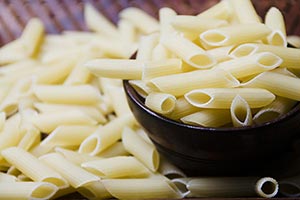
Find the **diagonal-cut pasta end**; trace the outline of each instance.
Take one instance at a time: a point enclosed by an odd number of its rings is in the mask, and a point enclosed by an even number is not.
[[[30,195],[30,197],[29,199],[35,200],[50,199],[58,190],[58,188],[54,185],[50,183],[42,182],[39,184],[34,188],[33,189]]]
[[[199,36],[201,41],[206,44],[212,46],[221,46],[225,44],[228,40],[228,36],[227,36],[223,33],[220,32],[216,30],[209,30],[204,32]]]
[[[59,189],[63,189],[69,187],[69,183],[63,178],[53,177],[50,177],[43,179],[43,182],[47,182],[53,184],[59,188]]]
[[[229,57],[233,58],[237,58],[245,56],[249,56],[252,55],[258,51],[258,48],[256,44],[246,43],[248,44],[243,44],[237,47],[233,50],[231,52],[229,55]]]
[[[188,63],[189,64],[194,67],[201,69],[205,69],[210,68],[214,65],[216,64],[216,60],[211,56],[207,54],[200,53],[198,54],[193,55],[189,58]]]
[[[279,46],[287,47],[287,40],[283,33],[281,31],[277,30],[275,31],[274,31],[267,37],[268,43],[272,45]]]
[[[271,198],[275,196],[278,192],[279,189],[278,182],[274,179],[270,177],[266,177],[259,179],[256,183],[255,188],[256,192],[259,196],[267,198]]]
[[[84,153],[92,155],[95,155],[101,151],[101,138],[97,135],[91,135],[84,140],[80,146],[79,151],[79,153]]]
[[[213,97],[208,94],[204,91],[200,89],[196,90],[193,90],[185,94],[184,96],[188,102],[192,105],[196,107],[200,107],[201,108],[208,104],[212,101]]]
[[[262,67],[268,70],[270,70],[274,69],[279,66],[283,61],[280,57],[272,53],[268,52],[261,52],[257,58],[257,63]]]

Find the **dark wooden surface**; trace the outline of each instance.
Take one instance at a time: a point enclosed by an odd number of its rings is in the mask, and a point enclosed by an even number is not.
[[[84,3],[90,3],[96,7],[99,11],[115,23],[118,21],[118,14],[121,9],[132,6],[141,8],[153,16],[157,17],[159,8],[164,7],[170,7],[174,9],[180,14],[196,14],[206,9],[219,1],[217,0],[0,0],[0,45],[4,44],[20,36],[23,29],[28,20],[33,17],[39,17],[44,23],[48,33],[58,33],[64,30],[82,30],[87,31],[83,18],[83,7]],[[299,18],[300,14],[300,0],[252,0],[260,16],[264,16],[267,10],[272,6],[276,6],[284,13],[286,20],[288,34],[296,34],[300,35],[300,22]],[[61,200],[81,200],[86,199],[76,193],[59,198]],[[241,200],[246,198],[234,198],[237,200]],[[209,200],[206,198],[202,198],[202,200]],[[218,200],[222,200],[225,198],[218,198]]]

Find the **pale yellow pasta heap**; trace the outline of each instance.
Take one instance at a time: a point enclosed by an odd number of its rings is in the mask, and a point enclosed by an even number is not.
[[[281,12],[275,7],[270,8],[266,14],[264,21],[257,14],[250,0],[224,0],[197,16],[179,15],[173,10],[169,8],[162,8],[159,12],[159,27],[154,26],[150,21],[146,23],[152,31],[143,31],[149,34],[142,37],[139,42],[136,59],[96,59],[86,62],[85,67],[98,77],[127,79],[138,94],[145,99],[145,105],[155,112],[174,120],[193,125],[208,127],[241,127],[250,126],[254,124],[262,124],[282,116],[292,109],[300,99],[300,93],[299,86],[300,50],[295,48],[287,47],[287,41],[293,41],[297,47],[297,37],[288,37],[286,34],[284,18]],[[272,103],[278,101],[287,103],[276,103],[274,110]],[[243,99],[233,101],[238,96]],[[126,14],[134,12],[130,10]]]
[[[160,156],[155,146],[137,123],[128,106],[121,79],[132,79],[131,83],[143,97],[147,98],[146,104],[154,110],[176,120],[181,120],[190,123],[210,126],[225,125],[235,118],[238,126],[252,122],[249,107],[261,108],[252,121],[261,121],[269,110],[276,111],[279,115],[288,111],[299,99],[299,90],[286,88],[295,88],[300,79],[285,70],[274,70],[279,67],[292,67],[299,70],[298,51],[290,48],[288,54],[283,52],[288,48],[280,46],[274,49],[262,42],[271,41],[277,44],[278,35],[285,36],[281,26],[274,26],[270,19],[267,26],[261,23],[249,3],[244,4],[239,1],[222,1],[210,9],[196,16],[178,16],[175,11],[169,8],[161,8],[159,21],[137,8],[128,8],[119,13],[120,19],[116,27],[91,5],[85,5],[84,12],[85,21],[91,32],[65,31],[59,35],[45,35],[44,26],[38,18],[30,20],[19,39],[3,46],[0,51],[0,199],[12,200],[21,199],[54,199],[72,193],[77,192],[89,199],[106,199],[117,198],[122,199],[181,198],[185,196],[171,180],[176,177],[185,177],[184,173]],[[247,8],[253,13],[248,16],[238,12],[240,7]],[[281,80],[280,87],[274,89],[273,76]],[[253,50],[244,52],[242,45],[250,45]],[[139,48],[136,59],[128,59]],[[283,97],[274,101],[275,95]],[[242,84],[241,88],[241,80],[251,80]],[[199,95],[205,99],[193,99]],[[240,65],[245,65],[245,69],[240,69]],[[194,197],[201,196],[196,191]],[[235,53],[240,47],[243,51]],[[247,115],[245,120],[239,116]],[[265,196],[257,191],[256,195]],[[231,4],[236,4],[234,10]],[[271,16],[280,13],[276,11]],[[244,105],[248,107],[239,109]]]

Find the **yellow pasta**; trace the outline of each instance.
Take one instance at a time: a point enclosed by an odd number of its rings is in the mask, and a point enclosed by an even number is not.
[[[287,38],[287,42],[293,46],[297,48],[300,48],[300,37],[296,35],[288,35]]]
[[[232,121],[234,127],[241,127],[248,126],[252,125],[252,113],[249,105],[247,101],[240,96],[238,94],[233,100],[231,104],[230,110]]]
[[[169,36],[175,31],[171,25],[171,22],[177,14],[172,8],[164,7],[160,9],[159,10],[159,14],[160,32],[160,41],[163,40]]]
[[[271,31],[266,25],[258,23],[252,23],[250,24],[240,24],[223,27],[215,29],[208,30],[200,34],[200,39],[204,44],[212,46],[226,46],[236,44],[234,45],[249,42],[253,42],[257,40],[265,38]]]
[[[235,78],[229,73],[224,70],[213,69],[209,70],[197,70],[189,72],[172,75],[158,77],[150,80],[148,85],[154,87],[158,91],[171,94],[177,96],[181,96],[190,91],[194,89],[202,88],[225,87],[235,87],[239,85],[239,81]]]
[[[154,91],[153,90],[152,88],[148,86],[146,81],[138,80],[129,80],[130,85],[131,85],[140,96],[144,98],[149,94]]]
[[[20,148],[16,147],[12,147],[6,149],[2,151],[2,155],[9,163],[13,165],[22,172],[22,173],[30,178],[35,181],[39,181],[48,182],[53,184],[60,188],[64,188],[68,187],[68,182],[58,173],[46,165],[31,154]]]
[[[33,126],[32,127],[27,129],[26,132],[22,138],[19,142],[17,146],[23,149],[28,151],[30,149],[38,143],[39,143],[41,139],[41,135],[39,130]]]
[[[230,0],[229,3],[233,11],[234,17],[236,17],[238,19],[239,23],[245,24],[246,23],[260,23],[260,18],[256,12],[254,7],[252,4],[251,0]]]
[[[118,157],[106,158],[102,159],[93,161],[89,161],[81,164],[81,167],[101,177],[110,178],[143,178],[147,177],[150,173],[150,171],[142,164],[135,158],[131,156],[116,156]],[[122,163],[122,165],[119,164]]]
[[[93,87],[89,85],[68,86],[58,85],[36,85],[33,87],[33,91],[37,98],[43,102],[48,103],[69,104],[89,105],[98,103],[101,98],[101,96],[99,92]]]
[[[172,52],[182,59],[187,63],[192,66],[196,68],[209,68],[213,66],[216,62],[212,56],[207,53],[199,46],[198,46],[189,40],[179,35],[174,33],[167,38],[163,40],[162,39],[162,44],[165,46]]]
[[[127,102],[125,93],[123,87],[110,86],[108,91],[108,95],[109,95],[112,102],[112,105],[117,116],[119,116],[126,115],[131,112],[131,111]]]
[[[276,95],[298,101],[300,101],[300,92],[298,88],[298,87],[300,83],[300,79],[272,72],[265,72],[248,81],[242,84],[243,87],[247,87],[258,88],[256,87],[263,88],[267,90],[268,90]]]
[[[94,182],[87,184],[78,188],[77,190],[80,194],[89,199],[108,199],[112,198],[112,196],[107,190],[102,182],[103,181],[94,181]]]
[[[230,7],[228,1],[223,1],[223,0],[218,3],[197,15],[197,16],[205,18],[212,18],[216,19],[227,20],[231,14],[232,12]]]
[[[95,155],[103,151],[116,142],[120,139],[121,139],[122,131],[125,126],[132,126],[136,123],[133,115],[132,114],[128,114],[117,118],[116,119],[111,121],[103,126],[98,128],[95,132],[84,140],[81,145],[79,149],[80,154],[81,153],[88,153],[91,155]]]
[[[141,61],[148,61],[152,59],[153,55],[152,56],[154,48],[158,45],[159,39],[159,34],[155,33],[152,34],[144,36],[141,36],[141,38],[139,42],[138,49],[136,56],[136,60]]]
[[[196,112],[200,110],[200,109],[190,104],[184,97],[179,97],[181,98],[177,98],[175,102],[175,106],[172,112],[165,115],[167,116],[167,117],[171,119],[178,120],[183,117]]]
[[[142,73],[142,69],[143,63],[136,60],[120,59],[99,59],[95,60],[91,60],[84,65],[94,74],[98,76],[111,78],[136,79],[141,79]]]
[[[152,92],[147,96],[145,101],[145,105],[154,111],[161,114],[167,114],[173,111],[175,107],[176,98],[172,95],[165,93]]]
[[[13,175],[8,174],[1,172],[0,173],[0,183],[2,183],[7,182],[5,183],[10,182],[16,182],[17,178]]]
[[[129,154],[124,147],[123,143],[120,141],[112,145],[108,148],[96,155],[97,156],[99,156],[105,158],[113,157],[118,156],[128,156]]]
[[[232,50],[234,47],[234,45],[230,45],[232,46],[227,46],[215,48],[208,50],[207,49],[207,53],[208,53],[214,57],[217,61],[218,63],[229,60],[232,58],[229,55]]]
[[[133,130],[128,127],[125,127],[122,134],[122,139],[125,149],[139,160],[147,167],[152,171],[156,171],[158,169],[159,163],[159,155],[157,151],[154,146],[145,141],[141,136],[137,135]]]
[[[215,68],[221,69],[227,71],[237,78],[241,78],[246,77],[250,75],[257,74],[277,68],[282,63],[282,59],[274,54],[266,52],[261,52],[263,53],[254,54],[250,56],[246,56],[234,59],[220,63],[215,66]]]
[[[217,109],[205,109],[183,117],[180,120],[185,123],[187,124],[199,126],[210,127],[220,127],[228,124],[231,122],[231,118],[229,110]]]
[[[49,154],[43,155],[43,156],[39,158],[45,164],[61,174],[69,183],[72,187],[76,188],[81,187],[87,184],[91,183],[95,181],[99,181],[101,179],[100,178],[90,173],[76,165],[67,160],[61,155],[57,153],[51,153]]]

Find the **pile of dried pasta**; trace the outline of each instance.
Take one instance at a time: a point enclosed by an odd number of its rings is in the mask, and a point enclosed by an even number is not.
[[[135,70],[138,63],[149,56],[159,59],[165,56],[166,50],[157,40],[157,35],[152,33],[158,30],[160,25],[168,31],[167,21],[158,21],[137,8],[127,8],[120,13],[120,20],[117,27],[107,20],[90,5],[85,5],[84,13],[86,24],[92,32],[84,32],[66,31],[59,35],[46,35],[40,19],[33,19],[29,21],[20,38],[0,48],[0,103],[0,199],[54,199],[72,193],[77,192],[89,199],[117,198],[121,199],[164,198],[250,196],[274,197],[278,191],[278,182],[272,178],[246,177],[187,178],[182,172],[159,155],[156,149],[145,133],[136,122],[128,107],[120,78],[137,79]],[[90,59],[110,58],[108,64],[115,66],[105,72],[110,78],[93,76],[84,64]],[[138,52],[138,60],[124,61],[129,66],[122,72],[124,77],[119,77],[119,69],[114,67],[120,64],[120,59],[128,59],[138,48],[143,50]],[[207,11],[222,15],[224,1]],[[155,77],[155,73],[150,66],[158,67],[150,61],[144,76]],[[175,11],[165,7],[160,13],[166,17]],[[177,58],[167,60],[166,66],[180,64]],[[226,49],[219,49],[221,53]],[[272,185],[266,189],[265,185]],[[178,18],[179,27],[181,18]]]

